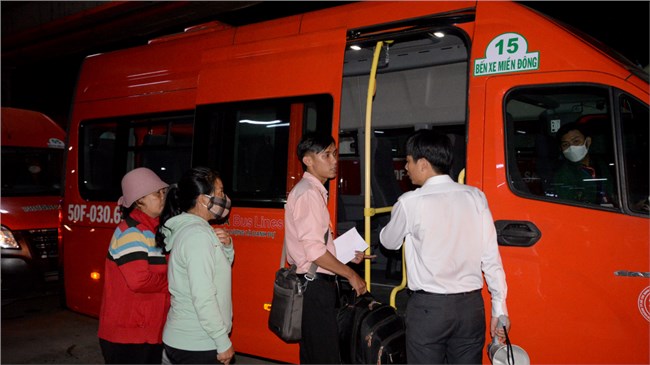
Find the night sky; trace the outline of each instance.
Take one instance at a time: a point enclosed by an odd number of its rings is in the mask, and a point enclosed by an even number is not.
[[[650,33],[650,1],[519,1],[523,4],[579,29],[602,42],[623,55],[635,64],[646,67],[649,61]]]
[[[522,1],[521,3],[579,29],[604,43],[620,53],[634,63],[645,68],[649,63],[650,1]],[[3,106],[10,106],[36,110],[45,113],[61,124],[67,123],[75,83],[83,54],[56,64],[48,62],[38,66],[17,70],[11,77],[11,93],[4,89],[7,84],[3,81]],[[235,25],[278,17],[282,15],[278,10],[295,12],[308,10],[309,5],[320,9],[324,6],[324,2],[298,2],[290,8],[279,6],[277,2],[265,2],[257,9],[262,9],[266,6],[267,11],[259,11],[255,14],[230,14],[234,19],[222,19]],[[336,5],[338,2],[327,2],[328,5]],[[12,96],[7,102],[6,95]]]

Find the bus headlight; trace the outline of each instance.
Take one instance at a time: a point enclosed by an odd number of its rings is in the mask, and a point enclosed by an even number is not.
[[[2,248],[13,249],[20,249],[20,245],[19,244],[15,239],[11,231],[7,228],[3,226],[2,226],[1,230],[0,239],[0,247]]]

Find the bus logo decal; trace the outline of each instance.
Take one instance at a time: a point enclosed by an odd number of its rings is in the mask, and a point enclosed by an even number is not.
[[[48,145],[48,148],[63,149],[65,148],[65,144],[64,143],[61,139],[57,138],[49,138],[47,145]]]
[[[539,69],[539,65],[540,59],[539,52],[528,52],[528,42],[524,37],[516,33],[504,33],[494,38],[488,45],[485,52],[485,58],[476,59],[474,63],[474,76],[483,76],[493,74],[499,74],[515,72],[535,70]]]

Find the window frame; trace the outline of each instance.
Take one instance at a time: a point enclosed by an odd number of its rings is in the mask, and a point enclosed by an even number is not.
[[[123,116],[84,120],[79,124],[78,145],[78,188],[80,196],[87,201],[116,201],[121,195],[121,179],[129,171],[138,167],[151,167],[151,166],[135,163],[135,157],[130,162],[128,157],[141,151],[152,151],[159,150],[163,151],[187,149],[187,153],[191,153],[191,147],[192,143],[175,146],[169,146],[169,140],[170,128],[177,125],[190,124],[192,129],[191,135],[193,136],[194,110],[189,110],[180,111]],[[115,142],[110,163],[112,171],[109,171],[109,181],[105,182],[106,188],[98,189],[89,189],[84,181],[90,172],[86,172],[86,165],[94,163],[88,155],[90,146],[86,144],[86,128],[93,128],[103,124],[114,126]],[[167,141],[163,149],[157,146],[130,145],[130,140],[133,129],[145,126],[164,126],[167,130]],[[190,154],[190,162],[185,168],[181,167],[178,171],[170,171],[175,176],[180,177],[184,169],[190,168],[191,162]],[[169,184],[175,183],[174,179],[163,178]]]
[[[593,83],[578,83],[533,84],[513,87],[504,94],[502,109],[504,132],[505,172],[509,190],[515,195],[523,198],[537,200],[557,204],[580,207],[597,210],[609,211],[634,215],[640,215],[631,211],[627,205],[627,192],[623,187],[625,179],[625,168],[623,164],[622,135],[619,107],[617,103],[621,95],[626,95],[644,104],[632,95],[609,85]],[[610,119],[611,147],[610,152],[614,154],[613,159],[615,166],[613,171],[614,193],[617,197],[615,207],[609,207],[554,197],[545,196],[546,190],[540,195],[524,191],[514,186],[513,181],[516,177],[512,172],[512,166],[518,162],[517,156],[512,155],[510,144],[515,132],[513,122],[508,120],[508,103],[513,92],[528,89],[559,89],[573,87],[587,87],[604,90],[607,94],[608,114]],[[519,177],[519,184],[524,182],[523,177]]]
[[[264,208],[283,208],[290,188],[288,178],[290,167],[298,159],[295,155],[296,145],[292,145],[292,135],[299,131],[301,135],[309,131],[332,133],[332,120],[334,101],[330,94],[316,94],[310,95],[239,101],[201,105],[197,106],[195,125],[195,142],[193,146],[193,164],[208,166],[218,171],[224,183],[226,192],[237,207]],[[283,118],[281,123],[289,123],[286,134],[281,141],[287,145],[277,145],[278,140],[274,140],[274,160],[279,162],[279,167],[282,171],[274,171],[272,178],[272,190],[238,191],[234,186],[235,179],[243,180],[236,170],[237,166],[233,157],[242,151],[235,136],[236,122],[235,117],[243,111],[263,110],[276,110],[275,115]]]

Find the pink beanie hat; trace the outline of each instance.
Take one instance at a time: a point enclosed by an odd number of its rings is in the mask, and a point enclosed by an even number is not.
[[[122,179],[121,184],[123,196],[118,199],[118,204],[128,208],[137,200],[147,195],[169,186],[168,184],[164,182],[151,170],[144,167],[140,167],[128,172]]]

